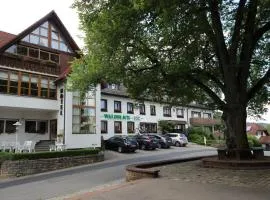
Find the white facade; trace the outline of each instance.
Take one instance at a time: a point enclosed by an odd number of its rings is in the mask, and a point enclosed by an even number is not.
[[[138,133],[141,129],[141,125],[146,123],[151,125],[152,124],[157,128],[156,132],[161,132],[158,128],[158,122],[165,120],[171,121],[175,124],[176,128],[184,130],[190,126],[190,118],[194,118],[194,112],[199,113],[202,118],[210,117],[212,120],[213,116],[213,111],[208,109],[192,107],[184,107],[180,106],[171,108],[171,116],[164,116],[164,108],[166,106],[159,103],[147,101],[143,102],[145,106],[145,114],[140,114],[139,104],[133,100],[129,98],[122,97],[114,95],[105,94],[101,94],[101,100],[105,100],[107,103],[107,111],[101,111],[100,120],[105,122],[107,125],[107,131],[102,134],[105,140],[113,136],[118,134],[127,135],[128,133],[127,122],[134,122],[135,127],[134,128],[134,133]],[[115,121],[121,122],[121,133],[115,133]],[[115,112],[114,105],[115,101],[121,102],[121,112]],[[133,114],[127,112],[127,103],[133,103],[134,107]],[[150,106],[155,106],[155,115],[151,115]],[[178,109],[182,110],[183,114],[182,116],[177,116]]]
[[[0,122],[4,121],[3,132],[0,130],[0,142],[14,142],[16,140],[22,144],[25,141],[30,140],[36,143],[42,140],[57,140],[64,143],[68,149],[77,148],[100,147],[100,108],[100,90],[97,86],[94,97],[95,106],[95,133],[91,134],[74,134],[72,131],[73,121],[73,101],[72,92],[65,91],[64,84],[59,84],[57,91],[57,100],[43,99],[31,97],[23,97],[15,95],[0,94]],[[26,123],[30,121],[38,123],[43,122],[46,126],[46,131],[41,133],[31,133],[27,132]],[[18,127],[17,134],[17,139],[15,131],[10,131],[13,133],[7,133],[6,130],[7,123],[14,122],[19,121],[22,125]],[[57,120],[57,125],[56,133],[52,133],[51,124]],[[61,104],[60,91],[62,88],[63,90],[62,102]],[[60,112],[61,108],[63,112]]]

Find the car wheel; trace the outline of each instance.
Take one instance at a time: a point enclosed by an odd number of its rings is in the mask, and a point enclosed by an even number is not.
[[[160,150],[162,147],[162,146],[159,142],[158,145],[157,145]]]
[[[122,147],[118,147],[118,152],[120,153],[124,152],[123,151]]]
[[[142,143],[141,149],[144,150],[146,149],[146,146],[143,144]]]
[[[186,147],[186,144],[181,145],[184,147]]]
[[[175,142],[175,146],[178,147],[180,147],[180,143],[179,142]]]

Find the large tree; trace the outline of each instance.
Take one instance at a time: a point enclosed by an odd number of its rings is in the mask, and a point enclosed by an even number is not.
[[[128,88],[128,92],[137,99],[151,98],[158,101],[167,101],[171,103],[187,103],[193,101],[202,102],[222,111],[226,127],[227,148],[236,148],[244,151],[239,151],[241,159],[250,155],[246,133],[246,123],[247,113],[251,111],[256,114],[264,111],[264,105],[269,102],[270,56],[270,0],[264,0],[139,0],[75,0],[74,7],[78,10],[82,28],[86,35],[85,40],[86,44],[85,55],[73,63],[73,72],[71,76],[72,85],[83,90],[88,88],[92,84],[105,80],[111,82],[122,82]]]

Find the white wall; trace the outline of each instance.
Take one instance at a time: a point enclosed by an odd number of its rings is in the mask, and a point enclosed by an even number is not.
[[[127,111],[127,102],[135,103],[134,100],[127,98],[109,95],[101,94],[101,99],[106,99],[107,101],[107,112],[101,112],[101,120],[103,120],[107,121],[108,125],[108,133],[106,134],[102,134],[106,140],[111,137],[115,134],[114,131],[114,121],[118,121],[120,120],[109,119],[105,119],[104,114],[108,114],[125,115],[130,116],[131,120],[130,121],[134,121],[135,123],[135,130],[139,128],[139,126],[140,122],[157,123],[158,125],[158,121],[163,120],[173,120],[182,121],[186,122],[186,128],[190,126],[189,121],[191,117],[191,111],[195,111],[200,112],[203,118],[203,112],[212,113],[212,112],[213,111],[204,109],[187,107],[172,107],[171,112],[171,117],[167,117],[163,116],[163,105],[159,103],[147,101],[144,102],[145,106],[145,115],[141,115],[139,112],[139,108],[134,108],[134,114],[128,114]],[[114,113],[114,101],[120,101],[121,103],[121,113]],[[122,124],[122,134],[120,135],[127,135],[127,120],[121,120]],[[176,108],[182,108],[184,114],[183,118],[178,118],[177,115]],[[156,109],[156,115],[151,117],[150,113],[150,105],[154,105]],[[134,117],[140,120],[132,120],[135,118]]]
[[[58,110],[58,104],[57,100],[43,99],[31,97],[23,96],[18,96],[6,94],[0,94],[0,107],[22,108],[36,109],[45,110]]]
[[[72,131],[72,115],[73,107],[72,96],[72,92],[66,91],[65,100],[65,140],[66,148],[79,148],[96,147],[100,147],[101,143],[100,129],[100,121],[99,117],[100,113],[100,86],[97,86],[96,95],[96,122],[99,122],[99,123],[96,124],[96,134],[73,134]]]

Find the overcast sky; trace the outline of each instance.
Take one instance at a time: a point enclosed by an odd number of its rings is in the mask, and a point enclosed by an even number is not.
[[[0,0],[0,30],[3,31],[15,34],[18,34],[38,20],[50,12],[50,11],[55,10],[55,11],[71,35],[78,45],[82,48],[83,46],[83,41],[79,37],[84,35],[79,30],[79,21],[78,16],[75,10],[71,8],[73,0]]]
[[[79,29],[79,21],[78,16],[75,10],[71,8],[71,6],[74,0],[0,0],[0,30],[3,31],[15,34],[18,34],[38,20],[50,12],[51,10],[55,10],[55,11],[69,32],[80,48],[84,47],[83,46],[83,40],[80,38],[83,37],[83,33]],[[270,123],[270,111],[262,117],[267,120],[262,122],[266,122]]]

